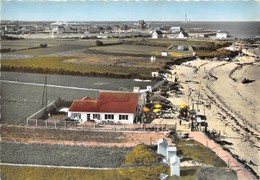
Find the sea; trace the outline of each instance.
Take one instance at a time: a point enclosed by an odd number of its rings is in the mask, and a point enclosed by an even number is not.
[[[205,30],[216,31],[224,31],[228,32],[230,37],[245,38],[260,37],[260,21],[246,21],[240,22],[242,21],[222,22],[216,22],[218,21],[210,22],[189,21],[187,22],[165,22],[161,23],[157,22],[153,22],[151,23],[154,27],[154,25],[158,25],[159,27],[163,24],[173,26],[178,26],[189,29],[201,28]]]
[[[165,26],[170,26],[170,27],[174,26],[181,27],[185,29],[200,29],[212,31],[224,31],[228,32],[229,36],[232,38],[256,38],[254,37],[260,38],[260,21],[224,21],[226,22],[220,21],[222,22],[216,21],[189,21],[185,22],[179,21],[147,21],[146,23],[152,27],[155,28]],[[113,25],[128,24],[138,24],[138,21],[111,21],[109,22],[88,22],[88,23]]]

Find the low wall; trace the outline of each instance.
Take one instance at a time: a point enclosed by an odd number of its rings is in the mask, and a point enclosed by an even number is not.
[[[48,112],[46,111],[51,107],[55,106],[55,104],[57,100],[54,101],[47,105],[48,106],[41,109],[37,112],[32,115],[26,119],[28,123],[28,120],[36,119],[40,119],[45,116],[47,116]]]

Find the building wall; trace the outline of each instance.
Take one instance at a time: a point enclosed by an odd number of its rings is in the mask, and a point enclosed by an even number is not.
[[[216,36],[217,39],[226,39],[227,37],[227,33],[217,33]]]
[[[114,115],[114,122],[117,123],[119,122],[125,124],[131,124],[133,123],[135,118],[135,114],[131,113],[108,113],[92,112],[70,112],[70,110],[68,113],[68,117],[72,118],[72,113],[79,113],[81,117],[79,118],[81,119],[77,119],[77,117],[75,120],[83,121],[83,122],[87,121],[87,120],[89,116],[91,120],[94,120],[93,114],[99,114],[100,116],[100,121],[104,121],[106,120],[105,117],[106,114],[113,115]],[[128,115],[128,120],[119,120],[119,115]],[[90,116],[87,115],[89,114]],[[95,120],[97,120],[96,118]]]

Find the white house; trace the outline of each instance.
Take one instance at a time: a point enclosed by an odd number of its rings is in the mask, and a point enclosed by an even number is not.
[[[178,36],[178,38],[183,39],[187,39],[189,37],[188,33],[183,30],[181,31],[180,32]]]
[[[162,31],[156,30],[158,31],[154,31],[152,34],[152,38],[155,39],[162,38],[163,36],[163,35]]]
[[[170,32],[173,33],[179,33],[180,32],[182,28],[180,27],[174,27],[174,26],[170,28]]]
[[[159,77],[159,72],[152,72],[151,75],[152,73],[152,77]]]
[[[226,39],[228,35],[228,33],[223,31],[218,31],[216,34],[216,39]]]
[[[134,122],[137,112],[138,105],[139,101],[139,93],[119,92],[100,92],[98,100],[85,99],[79,100],[75,100],[70,107],[68,113],[68,117],[71,119],[85,122],[88,120],[94,120],[98,122],[105,122],[124,123],[129,124]]]
[[[161,54],[161,56],[166,56],[164,57],[168,56],[168,52],[166,51],[162,51]]]

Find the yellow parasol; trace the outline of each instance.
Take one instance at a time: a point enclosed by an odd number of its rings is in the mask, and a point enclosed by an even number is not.
[[[143,108],[143,112],[149,112],[151,110],[149,108],[145,107]]]
[[[158,113],[162,110],[160,109],[153,109],[154,114],[155,113]]]
[[[181,109],[187,108],[189,106],[186,104],[180,104],[179,107]]]
[[[158,109],[162,107],[160,104],[156,104],[155,103],[154,108]]]

